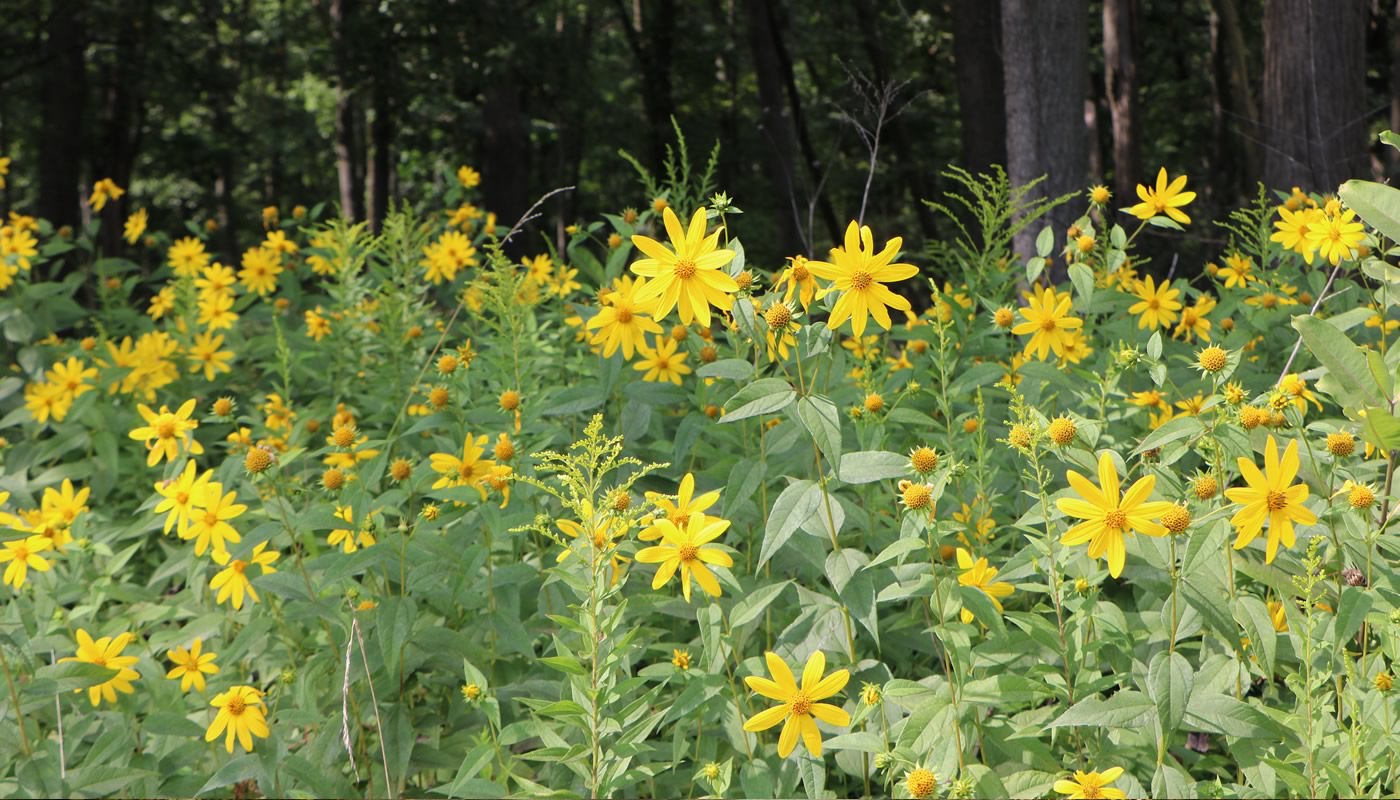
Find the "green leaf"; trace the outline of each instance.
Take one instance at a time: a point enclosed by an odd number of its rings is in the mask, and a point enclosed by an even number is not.
[[[787,381],[777,378],[762,378],[744,387],[737,392],[724,404],[728,411],[718,420],[723,424],[763,414],[773,413],[781,410],[791,403],[796,396],[796,391]]]
[[[861,484],[903,477],[909,473],[910,468],[908,457],[899,454],[885,451],[860,451],[842,456],[838,472],[838,476],[842,482],[849,484]]]
[[[730,628],[735,628],[756,620],[760,617],[765,609],[785,591],[792,581],[784,581],[779,583],[766,586],[749,592],[732,607],[729,617]]]
[[[1219,694],[1198,694],[1193,696],[1187,708],[1184,720],[1188,726],[1209,732],[1244,738],[1260,737],[1264,738],[1291,739],[1288,729],[1276,722],[1261,710],[1227,695]]]
[[[1046,225],[1037,236],[1035,244],[1037,256],[1044,258],[1050,256],[1054,246],[1054,233],[1052,225]]]
[[[840,413],[835,404],[827,398],[819,395],[814,395],[800,398],[797,405],[797,415],[816,443],[818,448],[828,461],[835,463],[839,461],[841,456],[841,444]]]
[[[746,380],[754,374],[754,369],[751,363],[742,359],[733,358],[719,360],[701,366],[696,369],[696,376],[703,378],[722,378],[732,380]]]
[[[1047,727],[1082,726],[1124,728],[1143,727],[1151,723],[1155,715],[1155,704],[1151,699],[1136,690],[1125,690],[1113,695],[1107,700],[1091,697],[1080,701],[1063,713],[1060,717],[1049,723]]]
[[[1383,450],[1392,450],[1400,446],[1400,418],[1396,418],[1391,412],[1384,408],[1378,407],[1365,408],[1365,414],[1362,420],[1362,436],[1366,441]]]
[[[1184,717],[1193,686],[1193,671],[1189,663],[1180,653],[1161,651],[1153,659],[1149,667],[1147,687],[1150,696],[1155,704],[1163,736],[1169,736],[1179,727]]]
[[[550,656],[537,659],[539,663],[559,671],[567,674],[583,676],[589,674],[585,668],[577,659],[564,656]]]
[[[1335,624],[1336,634],[1335,640],[1342,646],[1359,631],[1372,605],[1372,595],[1357,587],[1347,586],[1342,592]]]
[[[1257,658],[1261,668],[1267,675],[1272,675],[1276,661],[1278,644],[1278,634],[1272,623],[1272,619],[1264,602],[1252,596],[1242,595],[1237,601],[1235,609],[1235,618],[1240,623],[1251,643],[1250,653]]]
[[[883,550],[866,568],[872,567],[890,560],[899,558],[915,551],[924,549],[928,546],[923,540],[912,537],[906,537],[897,540]]]
[[[804,480],[791,483],[777,498],[770,513],[760,553],[760,559],[755,569],[760,571],[763,566],[787,541],[798,528],[817,510],[822,498],[822,493],[819,484]]]
[[[1349,180],[1340,187],[1339,196],[1346,205],[1354,210],[1360,218],[1393,241],[1400,241],[1400,189],[1369,181],[1357,180]]]
[[[992,598],[981,589],[974,586],[958,586],[959,596],[965,609],[971,612],[974,618],[974,623],[984,626],[995,632],[1000,632],[1005,628],[1001,613],[992,602]]]
[[[1147,435],[1133,452],[1134,456],[1180,439],[1201,435],[1205,434],[1205,427],[1197,416],[1184,416],[1172,419]]]
[[[33,689],[35,693],[52,694],[83,689],[101,684],[115,677],[117,670],[91,663],[74,661],[60,663],[42,667],[35,671],[35,684],[25,690]],[[36,685],[43,681],[42,686]]]
[[[830,749],[834,751],[849,750],[873,754],[885,751],[886,746],[883,740],[873,733],[861,731],[834,736],[823,741],[824,749]]]
[[[1092,271],[1081,262],[1075,262],[1069,266],[1068,273],[1075,290],[1076,301],[1075,307],[1082,312],[1087,311],[1092,300],[1095,288],[1095,280]]]
[[[1156,331],[1150,338],[1146,348],[1146,352],[1149,358],[1156,360],[1160,359],[1162,351],[1162,337],[1160,331]]]
[[[1304,343],[1317,360],[1327,369],[1329,392],[1340,405],[1354,409],[1366,406],[1381,406],[1387,402],[1373,376],[1364,350],[1358,346],[1345,334],[1329,322],[1309,315],[1300,315],[1293,318],[1293,325],[1300,333]]]
[[[272,785],[267,776],[260,759],[252,754],[246,754],[233,759],[222,766],[199,790],[196,794],[200,795],[250,779],[257,780],[262,786],[267,787]]]

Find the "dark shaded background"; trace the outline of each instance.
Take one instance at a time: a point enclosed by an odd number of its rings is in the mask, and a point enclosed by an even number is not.
[[[824,249],[860,210],[869,154],[867,136],[886,105],[877,164],[866,217],[880,236],[903,233],[912,244],[947,232],[921,202],[948,188],[940,173],[951,162],[976,170],[1004,162],[1016,180],[1048,173],[1052,193],[1106,182],[1124,207],[1136,182],[1150,180],[1160,165],[1191,175],[1196,218],[1211,218],[1255,191],[1255,183],[1329,191],[1347,177],[1385,174],[1397,165],[1373,140],[1400,115],[1400,31],[1395,0],[981,0],[944,2],[683,0],[0,0],[0,153],[15,159],[0,206],[40,214],[59,224],[83,222],[91,183],[106,176],[130,190],[105,216],[107,252],[125,247],[115,236],[127,211],[147,206],[153,229],[173,232],[211,217],[222,224],[212,244],[228,256],[261,236],[260,208],[332,201],[348,216],[376,223],[398,201],[435,211],[457,165],[474,164],[485,176],[480,203],[509,223],[540,193],[568,183],[579,189],[550,202],[537,231],[555,239],[569,222],[648,203],[619,147],[658,170],[675,115],[698,162],[720,142],[719,183],[746,213],[739,229],[751,258],[772,267],[786,254]],[[1191,230],[1204,251],[1219,232],[1203,224]]]

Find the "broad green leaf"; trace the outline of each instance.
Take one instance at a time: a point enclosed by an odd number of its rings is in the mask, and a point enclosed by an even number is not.
[[[736,628],[758,619],[771,603],[778,598],[792,581],[784,581],[779,583],[766,586],[750,591],[734,605],[730,612],[729,619],[730,628]]]
[[[1276,722],[1265,713],[1249,704],[1223,694],[1197,694],[1193,695],[1186,711],[1184,722],[1188,727],[1243,738],[1261,737],[1279,739],[1281,744],[1288,746],[1283,740],[1288,737],[1288,728]]]
[[[1361,588],[1348,586],[1343,589],[1336,618],[1335,629],[1337,646],[1344,646],[1360,629],[1364,620],[1372,605],[1372,596]]]
[[[732,422],[763,414],[773,413],[781,410],[791,403],[796,396],[796,391],[787,381],[777,378],[762,378],[742,388],[725,403],[727,411],[718,421],[722,423]]]
[[[1357,215],[1368,224],[1393,241],[1400,242],[1400,189],[1369,181],[1359,180],[1349,180],[1340,187],[1339,196],[1346,205],[1356,211]]]
[[[1134,456],[1181,439],[1205,434],[1205,428],[1198,416],[1184,416],[1172,419],[1147,435],[1133,452]]]
[[[834,736],[823,741],[823,748],[835,751],[848,750],[874,754],[886,751],[886,745],[882,738],[873,733],[862,731]]]
[[[733,358],[719,360],[701,366],[696,369],[696,376],[703,378],[722,378],[732,380],[746,380],[754,374],[753,365],[748,361],[742,359]]]
[[[842,482],[849,484],[860,484],[905,477],[910,470],[908,457],[895,453],[884,451],[862,451],[846,454],[841,458],[838,476]]]
[[[1046,225],[1037,236],[1035,244],[1037,256],[1044,258],[1050,256],[1054,246],[1054,231],[1052,225]]]
[[[1384,408],[1378,407],[1371,407],[1364,410],[1363,424],[1361,432],[1364,439],[1373,445],[1383,450],[1392,450],[1400,446],[1400,418],[1395,417],[1391,412]]]
[[[1136,690],[1123,690],[1105,700],[1093,697],[1081,700],[1047,725],[1047,727],[1080,726],[1122,728],[1134,728],[1148,726],[1155,717],[1155,705],[1151,699]]]
[[[1092,301],[1095,287],[1095,280],[1092,271],[1081,262],[1075,262],[1069,266],[1068,273],[1075,290],[1075,308],[1083,313],[1088,310]]]
[[[261,786],[272,786],[258,756],[251,754],[246,754],[234,758],[223,765],[198,791],[197,796],[250,779],[258,780]]]
[[[770,512],[758,563],[755,568],[757,572],[783,546],[792,535],[819,507],[822,495],[819,485],[814,482],[805,480],[792,483],[778,496]]]
[[[841,415],[835,404],[827,398],[819,395],[812,395],[800,398],[797,405],[797,415],[816,443],[818,448],[827,461],[834,463],[838,462],[841,456]]]
[[[563,656],[538,657],[537,661],[543,665],[567,674],[576,675],[588,675],[587,669],[575,658]]]
[[[1151,698],[1155,704],[1163,735],[1168,737],[1179,727],[1184,717],[1193,686],[1193,671],[1188,661],[1180,653],[1161,651],[1153,659],[1149,667],[1147,687]]]
[[[1327,370],[1332,394],[1339,404],[1353,409],[1365,406],[1380,406],[1387,402],[1371,372],[1365,351],[1329,322],[1309,315],[1301,315],[1293,317],[1293,326],[1299,331],[1306,347]]]
[[[1272,675],[1277,655],[1278,635],[1264,602],[1252,596],[1243,595],[1238,598],[1235,609],[1235,618],[1240,623],[1251,643],[1249,653],[1254,656],[1265,673]]]

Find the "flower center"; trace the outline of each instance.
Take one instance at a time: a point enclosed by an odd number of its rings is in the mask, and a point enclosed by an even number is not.
[[[1103,797],[1102,791],[1101,787],[1096,784],[1085,785],[1081,783],[1081,790],[1080,795],[1087,800],[1098,800]]]
[[[212,510],[208,510],[204,515],[203,521],[206,526],[213,527],[219,523],[219,518],[216,512]]]
[[[791,714],[797,716],[804,716],[808,714],[812,704],[812,700],[804,693],[800,691],[795,693],[789,701],[789,709]]]
[[[680,546],[678,554],[680,559],[685,562],[696,560],[699,548],[693,544],[685,544]]]
[[[1261,304],[1263,307],[1272,309],[1277,306],[1278,300],[1276,296],[1272,294],[1265,294],[1261,299]]]
[[[1154,297],[1147,301],[1148,309],[1155,310],[1159,309],[1160,305],[1158,298]]]
[[[856,270],[851,276],[850,280],[851,288],[855,290],[863,290],[869,287],[873,282],[872,276],[867,272],[863,270]]]
[[[242,696],[235,696],[229,699],[224,709],[231,715],[240,716],[246,711],[246,703]]]
[[[474,478],[475,470],[475,464],[464,462],[458,468],[459,477],[463,480],[470,480]]]
[[[1057,322],[1052,318],[1047,317],[1040,324],[1041,331],[1052,332],[1057,329]]]
[[[1283,492],[1270,490],[1267,494],[1266,500],[1269,510],[1274,511],[1282,510],[1289,504],[1286,496]]]
[[[174,419],[162,419],[157,422],[156,426],[157,435],[162,439],[171,439],[175,437],[176,431],[176,425]]]
[[[106,666],[106,660],[105,655],[99,653],[93,657],[91,663],[100,666]]]
[[[795,266],[793,269],[793,278],[799,282],[806,282],[810,277],[810,271],[804,266]]]
[[[26,547],[19,545],[14,550],[14,561],[23,562],[27,560],[30,554]]]
[[[606,534],[603,529],[599,529],[593,534],[592,541],[594,548],[601,550],[606,546],[607,542]]]
[[[1198,319],[1195,310],[1188,309],[1183,311],[1182,320],[1183,324],[1188,327],[1194,326]]]
[[[633,313],[631,309],[627,307],[619,307],[616,311],[616,319],[618,323],[626,324],[631,322],[633,318]]]
[[[697,266],[693,261],[687,260],[681,260],[676,262],[673,272],[675,277],[682,280],[688,279],[694,276],[697,270]]]
[[[229,567],[237,573],[242,575],[247,567],[247,563],[241,560],[234,560]]]
[[[1121,509],[1114,509],[1106,514],[1104,522],[1107,527],[1121,530],[1127,527],[1127,516]]]
[[[186,492],[178,492],[176,496],[177,504],[184,505],[188,503],[190,498],[189,494]]]

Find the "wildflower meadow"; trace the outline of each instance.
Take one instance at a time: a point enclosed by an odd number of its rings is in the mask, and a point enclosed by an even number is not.
[[[1400,788],[1400,666],[1400,485],[1400,191],[1368,173],[1312,188],[1255,182],[1238,203],[1204,202],[1212,178],[1165,156],[1114,182],[1019,176],[1000,165],[930,167],[940,191],[918,199],[940,235],[927,237],[911,215],[866,212],[892,182],[878,155],[887,108],[877,107],[866,153],[830,229],[805,224],[803,248],[779,252],[770,213],[744,213],[750,186],[778,178],[725,169],[727,155],[671,117],[656,163],[627,143],[606,164],[626,177],[616,196],[583,181],[542,190],[509,216],[491,208],[490,162],[465,163],[445,144],[427,175],[367,219],[333,197],[271,196],[234,218],[190,209],[138,182],[100,174],[85,183],[77,222],[50,220],[8,193],[0,238],[0,797],[1131,798],[1395,797]],[[25,174],[24,152],[0,159],[0,188]],[[553,204],[590,191],[588,212],[565,220]]]

